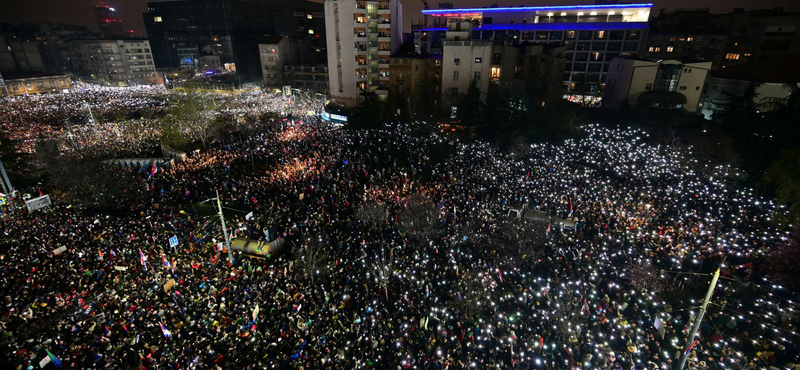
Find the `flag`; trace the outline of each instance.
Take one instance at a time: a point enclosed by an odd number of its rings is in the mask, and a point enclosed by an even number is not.
[[[690,346],[687,349],[684,354],[687,355],[692,351],[694,347],[697,342],[697,340],[694,340]]]
[[[164,266],[171,269],[172,267],[172,266],[169,260],[162,254],[162,262]]]
[[[147,260],[146,256],[142,253],[141,249],[139,249],[140,255],[140,259],[141,263],[144,267],[145,270],[147,270],[146,261]]]
[[[46,349],[46,352],[50,358],[53,364],[57,369],[61,369],[62,367],[62,362],[58,359],[57,359],[55,355],[53,355],[50,351]]]
[[[528,171],[526,177],[526,181],[528,179],[530,175],[530,171]]]
[[[551,231],[551,224],[552,220],[548,220],[548,225],[547,229],[546,234],[549,235]]]
[[[171,332],[165,328],[163,324],[160,322],[159,321],[159,325],[161,329],[163,334],[166,338],[170,338],[171,336]]]
[[[221,243],[216,243],[217,248],[219,252],[223,251],[223,243],[219,242]]]
[[[152,178],[158,171],[158,169],[155,163],[153,163],[150,173],[149,178]]]
[[[571,200],[571,196],[569,199],[569,216],[567,217],[571,217],[573,213],[573,205]]]
[[[588,312],[589,310],[589,308],[588,303],[586,298],[584,298],[583,306],[582,308],[582,312]]]
[[[109,330],[108,326],[105,326],[105,334],[108,335],[110,334],[110,330]]]

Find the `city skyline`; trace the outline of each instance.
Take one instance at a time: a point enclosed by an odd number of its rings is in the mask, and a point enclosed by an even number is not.
[[[83,25],[94,31],[99,31],[93,7],[103,4],[115,8],[122,20],[122,30],[132,29],[134,37],[147,37],[142,14],[147,11],[147,0],[118,1],[74,0],[53,1],[49,0],[11,0],[6,3],[5,11],[0,14],[0,23],[62,23]],[[782,7],[787,11],[800,11],[800,3],[792,0],[765,0],[755,3],[748,0],[732,0],[728,1],[712,0],[655,0],[652,8],[655,16],[663,8],[669,10],[684,8],[710,8],[712,12],[722,13],[737,8],[749,9]],[[403,32],[410,32],[411,23],[421,21],[423,5],[422,0],[403,0]],[[593,1],[577,1],[563,0],[529,1],[497,0],[498,6],[525,6],[550,5],[593,4]],[[496,3],[489,0],[460,0],[451,2],[455,8],[477,7],[487,7]],[[430,9],[437,9],[439,2],[429,1]],[[311,2],[324,2],[319,0],[311,0]]]

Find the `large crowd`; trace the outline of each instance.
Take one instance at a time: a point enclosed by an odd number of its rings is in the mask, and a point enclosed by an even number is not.
[[[741,176],[734,167],[703,163],[683,149],[654,145],[645,131],[584,126],[582,138],[506,152],[479,141],[465,141],[396,124],[381,130],[346,130],[320,121],[315,102],[251,92],[226,97],[232,115],[272,112],[287,117],[272,125],[260,124],[247,135],[235,135],[156,173],[124,173],[137,181],[143,197],[125,197],[113,212],[80,202],[57,199],[46,209],[28,212],[19,198],[2,207],[0,279],[4,300],[0,312],[1,362],[15,369],[36,368],[49,354],[66,369],[161,369],[671,369],[686,351],[691,369],[794,369],[800,351],[794,295],[768,278],[763,255],[788,238],[790,227],[775,221],[784,209],[739,185]],[[0,112],[0,127],[19,138],[57,137],[68,133],[51,129],[71,110],[81,111],[82,92],[56,96],[17,98]],[[219,193],[230,231],[239,238],[286,241],[287,251],[264,258],[250,258],[236,252],[233,264],[228,261],[218,220],[196,210]],[[158,132],[121,134],[116,123],[85,122],[75,129],[116,133],[92,142],[132,154],[157,145]],[[509,221],[525,227],[547,228],[530,251],[537,257],[515,256],[498,234]],[[695,344],[685,344],[691,322],[698,312],[711,274],[724,262],[724,270]],[[90,92],[142,102],[138,107],[167,107],[169,91],[85,89]],[[509,209],[524,206],[549,217],[547,224],[509,218]],[[660,275],[646,290],[635,281],[644,269]],[[566,218],[578,227],[562,231],[557,225]],[[304,260],[323,254],[322,265]],[[369,206],[383,210],[366,218]],[[177,247],[167,241],[177,235]]]

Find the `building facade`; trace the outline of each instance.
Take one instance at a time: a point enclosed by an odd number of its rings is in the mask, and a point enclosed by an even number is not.
[[[314,91],[312,92],[327,94],[329,90],[328,82],[329,80],[328,69],[326,65],[287,65],[284,70],[286,83],[290,85],[294,89],[300,89]]]
[[[713,14],[707,9],[681,9],[671,12],[663,11],[652,20],[650,33],[647,42],[645,55],[649,58],[704,61],[711,61],[714,69],[743,64],[763,56],[779,54],[800,55],[800,14],[784,12],[781,8],[744,11],[739,9],[723,14]]]
[[[611,60],[619,56],[641,54],[648,31],[648,21],[652,4],[611,4],[595,5],[507,7],[423,10],[424,15],[447,19],[447,22],[436,21],[440,26],[418,28],[414,40],[420,40],[420,51],[433,53],[438,51],[440,40],[445,39],[442,53],[447,53],[447,44],[451,42],[480,41],[484,42],[510,40],[518,43],[541,44],[563,44],[566,48],[566,61],[562,81],[570,98],[599,99],[602,93]],[[451,21],[461,22],[466,21],[472,24],[471,29],[456,40],[441,34],[453,32],[450,28]],[[426,42],[428,50],[422,48],[422,40]],[[445,67],[448,62],[445,56]]]
[[[308,40],[277,36],[270,36],[264,38],[258,45],[261,63],[262,81],[265,86],[272,87],[277,87],[285,85],[288,81],[285,72],[285,66],[298,65],[306,65],[310,63],[310,57],[309,53],[310,47]]]
[[[685,63],[675,60],[652,60],[633,58],[615,58],[611,63],[603,99],[603,107],[619,108],[626,105],[630,107],[645,106],[656,108],[680,108],[693,113],[697,112],[700,106],[700,100],[712,62],[705,62]]]
[[[262,77],[259,49],[255,46],[266,36],[288,36],[307,39],[311,45],[312,58],[318,59],[312,63],[325,63],[325,29],[322,4],[301,0],[280,2],[274,1],[226,0],[176,0],[148,2],[148,10],[143,16],[152,49],[155,63],[158,68],[172,68],[187,67],[192,63],[185,58],[193,53],[186,49],[194,48],[198,56],[214,55],[219,57],[223,65],[234,63],[238,83],[261,81]]]
[[[7,76],[24,74],[41,73],[46,71],[45,65],[37,42],[33,41],[14,41],[14,38],[10,38],[0,37],[0,72]]]
[[[472,24],[468,22],[454,22],[450,23],[443,45],[442,95],[445,100],[452,103],[474,83],[480,91],[481,99],[485,101],[490,92],[505,93],[535,97],[541,101],[551,99],[554,94],[559,98],[563,96],[562,79],[566,63],[567,50],[563,44],[520,43],[514,40],[476,40],[470,39]]]
[[[395,55],[390,58],[389,77],[389,99],[393,100],[403,116],[413,116],[411,109],[418,103],[414,100],[422,95],[421,90],[427,84],[431,86],[434,94],[438,96],[441,92],[442,71],[442,56],[431,56],[416,54],[407,54],[405,55]]]
[[[5,79],[5,88],[1,87],[5,91],[8,96],[29,95],[60,93],[65,93],[71,91],[72,87],[72,81],[67,75],[52,73],[42,73],[44,74],[22,75]]]
[[[77,73],[90,81],[110,86],[126,86],[163,84],[163,80],[156,71],[148,40],[136,39],[119,39],[117,40],[77,40],[69,42],[72,57]]]
[[[355,106],[368,94],[375,93],[380,101],[384,101],[388,98],[389,64],[390,55],[397,51],[402,42],[402,6],[399,0],[373,1],[351,0],[327,0],[325,4],[325,23],[327,38],[329,81],[330,94],[334,103],[349,106]]]
[[[794,55],[774,55],[763,57],[743,64],[722,69],[718,69],[711,72],[701,100],[701,112],[706,119],[713,119],[714,115],[725,110],[727,105],[736,97],[741,96],[752,84],[756,84],[755,89],[754,103],[759,106],[759,110],[765,112],[773,108],[765,102],[775,99],[784,99],[792,93],[792,85],[800,86],[800,72],[795,68],[786,67],[800,65],[800,56]]]

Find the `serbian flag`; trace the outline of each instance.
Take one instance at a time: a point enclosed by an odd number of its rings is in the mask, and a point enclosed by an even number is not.
[[[687,355],[692,351],[697,342],[697,340],[694,340],[690,346],[687,349],[684,354]]]
[[[145,270],[147,270],[146,261],[147,260],[146,256],[142,253],[141,249],[139,249],[140,257],[141,264],[143,265]]]
[[[584,300],[582,310],[584,312],[588,312],[589,310],[589,306],[586,298],[584,298]]]
[[[167,268],[172,268],[172,266],[169,260],[163,255],[162,256],[162,261],[163,265]]]
[[[155,163],[153,163],[149,176],[149,178],[152,178],[158,171],[158,169]]]
[[[166,338],[170,338],[171,336],[171,332],[165,328],[165,326],[160,322],[159,321],[159,325],[161,329],[163,334]]]
[[[216,243],[217,248],[219,252],[223,251],[223,243],[219,242],[221,243]]]
[[[110,330],[109,330],[108,326],[105,326],[105,334],[108,336],[110,334]]]

